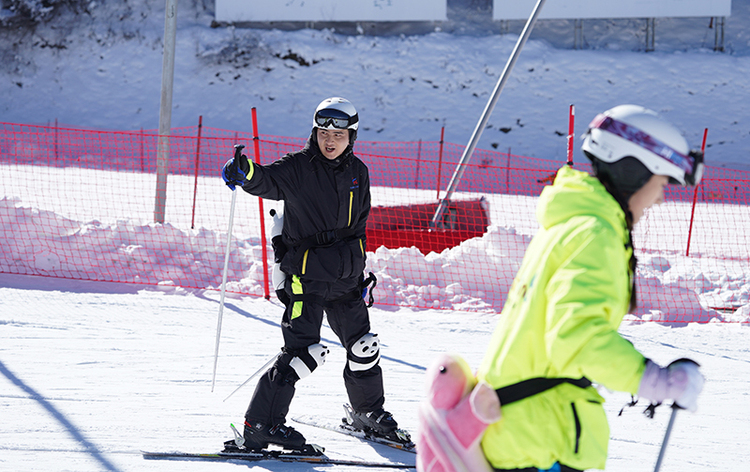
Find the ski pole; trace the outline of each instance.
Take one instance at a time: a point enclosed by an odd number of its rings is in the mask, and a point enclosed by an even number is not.
[[[227,400],[235,393],[254,378],[273,364],[278,358],[281,353],[279,353],[271,359],[254,373],[223,400],[224,402]]]
[[[671,409],[672,408],[671,414],[660,450],[655,467],[654,472],[658,472],[661,466],[662,461],[665,453],[666,448],[673,426],[677,412],[681,408],[673,402]]]
[[[220,301],[216,338],[211,392],[215,391],[214,390],[216,373],[217,369],[218,355],[225,297],[228,266],[231,244],[231,239],[237,191],[232,188],[232,195],[225,253],[224,267],[223,270]],[[235,165],[239,165],[237,162],[242,149],[246,146],[242,145],[235,145]]]

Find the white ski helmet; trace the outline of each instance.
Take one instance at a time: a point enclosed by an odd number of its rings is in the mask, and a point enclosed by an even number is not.
[[[340,97],[332,97],[324,100],[319,104],[315,111],[313,121],[313,127],[323,129],[347,129],[356,131],[358,128],[358,115],[356,110],[350,101]]]
[[[704,173],[703,154],[698,151],[691,151],[686,140],[674,126],[661,119],[656,112],[637,105],[619,105],[596,116],[592,121],[584,137],[582,149],[589,159],[597,159],[607,164],[611,164],[627,157],[633,157],[642,163],[652,174],[668,176],[673,184],[696,186]]]

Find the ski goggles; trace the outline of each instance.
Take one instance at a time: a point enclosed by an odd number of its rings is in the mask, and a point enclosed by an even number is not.
[[[687,155],[680,152],[643,131],[635,127],[600,113],[590,122],[589,129],[598,129],[609,132],[645,149],[674,165],[682,171],[686,185],[695,186],[700,182],[704,171],[704,156],[702,152],[697,150],[691,150]],[[680,183],[674,177],[670,176],[670,183]]]
[[[322,109],[315,114],[314,120],[316,125],[321,128],[328,129],[331,127],[339,129],[346,129],[358,122],[358,114],[351,117],[342,111],[334,109]]]

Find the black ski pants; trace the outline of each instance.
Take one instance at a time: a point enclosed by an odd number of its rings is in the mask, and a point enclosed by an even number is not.
[[[320,331],[325,312],[331,328],[347,351],[347,358],[352,359],[351,350],[355,342],[371,331],[368,311],[360,292],[358,278],[343,279],[332,283],[305,280],[295,277],[287,277],[285,289],[291,300],[285,310],[281,325],[284,342],[283,353],[272,367],[261,376],[245,415],[247,421],[257,421],[267,424],[285,423],[289,408],[295,392],[294,385],[299,378],[289,364],[298,352],[320,342]],[[350,403],[355,411],[372,411],[382,407],[384,402],[382,371],[379,363],[364,371],[353,371],[347,362],[343,375]]]

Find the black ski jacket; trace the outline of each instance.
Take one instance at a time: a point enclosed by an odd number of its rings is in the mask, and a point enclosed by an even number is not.
[[[286,273],[313,280],[332,282],[340,279],[361,277],[365,268],[366,252],[366,225],[371,206],[368,168],[352,151],[351,146],[335,160],[329,160],[321,154],[313,134],[302,150],[290,153],[268,165],[253,164],[252,176],[242,187],[246,192],[267,199],[284,201],[284,214],[282,241],[288,250],[281,261],[281,269]]]

